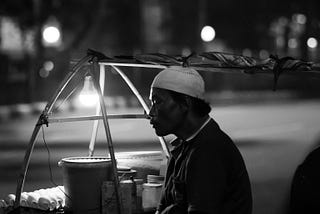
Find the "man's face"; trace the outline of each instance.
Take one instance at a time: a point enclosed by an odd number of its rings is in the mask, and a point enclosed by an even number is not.
[[[170,134],[174,134],[180,129],[182,124],[184,121],[186,114],[186,108],[182,105],[176,102],[172,97],[168,90],[161,89],[157,88],[152,88],[150,95],[150,99],[152,104],[149,115],[151,119],[150,120],[150,124],[154,127],[155,131],[158,136],[164,136]]]

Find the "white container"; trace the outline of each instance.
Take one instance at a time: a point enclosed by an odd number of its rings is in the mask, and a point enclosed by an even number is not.
[[[155,210],[157,207],[160,200],[162,188],[162,184],[158,183],[145,183],[143,184],[142,199],[142,206],[144,211],[148,211]]]

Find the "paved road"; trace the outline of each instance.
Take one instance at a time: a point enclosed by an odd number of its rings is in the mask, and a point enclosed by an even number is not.
[[[245,159],[252,183],[254,202],[254,214],[284,213],[288,197],[292,176],[296,167],[310,150],[320,143],[320,101],[315,100],[305,101],[290,101],[283,103],[272,103],[226,106],[213,108],[212,115],[226,132],[234,139]],[[40,132],[32,158],[26,182],[25,190],[31,190],[42,187],[53,186],[50,182],[50,176],[48,164],[48,152],[44,144],[43,136],[49,148],[50,154],[50,161],[52,166],[53,180],[57,183],[61,183],[61,173],[56,163],[63,157],[87,155],[90,137],[92,121],[82,122],[56,124],[51,124],[43,129],[44,135]],[[8,123],[0,123],[0,197],[15,191],[17,174],[20,169],[26,147],[37,118],[28,116],[27,117],[9,121]],[[146,120],[110,120],[110,125],[116,152],[136,150],[134,151],[161,150],[160,144]],[[96,151],[96,155],[104,155],[106,151],[105,135],[103,129],[99,129]],[[88,112],[66,112],[66,115],[87,114]],[[142,112],[142,109],[130,109],[130,112]],[[65,116],[60,111],[57,116]]]

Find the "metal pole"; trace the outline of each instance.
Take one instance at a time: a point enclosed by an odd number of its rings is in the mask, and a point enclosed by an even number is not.
[[[48,118],[46,122],[51,123],[56,123],[73,122],[85,121],[94,120],[102,120],[103,118],[103,116],[99,115],[95,115],[93,116],[86,116],[72,117],[54,118]],[[109,114],[108,117],[108,119],[148,119],[149,116],[145,114]],[[43,122],[42,124],[44,124]]]
[[[89,146],[89,156],[92,157],[94,153],[95,141],[96,141],[97,133],[99,125],[99,120],[95,120],[93,126],[91,138]],[[102,96],[104,94],[104,90],[105,76],[105,67],[104,65],[100,65],[100,69],[99,82],[101,89]],[[99,114],[100,116],[101,110],[99,103],[96,107],[96,113],[97,117]]]
[[[133,63],[123,63],[109,62],[105,61],[105,63],[103,60],[98,62],[100,63],[98,64],[107,65],[114,66],[131,67],[148,68],[155,68],[164,69],[168,67],[168,66],[157,64],[159,65],[153,64],[149,64]],[[182,63],[181,64],[182,66]]]
[[[100,105],[102,113],[106,136],[110,155],[112,163],[112,167],[114,179],[114,183],[116,196],[116,200],[117,204],[118,214],[122,214],[122,207],[120,191],[120,186],[118,174],[117,169],[117,165],[114,153],[114,150],[111,136],[106,107],[100,86],[98,82],[95,79],[94,75],[92,73],[92,77],[94,84],[94,85],[98,93],[100,102]],[[99,66],[98,59],[94,56],[92,65],[93,69],[93,73],[97,73]]]

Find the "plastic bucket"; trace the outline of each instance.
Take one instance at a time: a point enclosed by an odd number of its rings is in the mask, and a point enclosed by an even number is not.
[[[66,203],[65,207],[67,211],[71,211],[73,213],[84,213],[95,214],[101,213],[101,189],[103,181],[112,180],[112,164],[110,158],[100,157],[70,157],[68,158],[64,158],[58,162],[58,166],[62,167],[63,175],[63,184],[65,189],[66,195]]]

